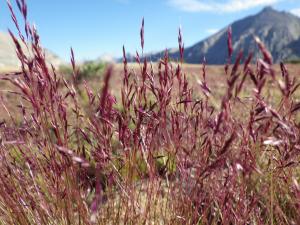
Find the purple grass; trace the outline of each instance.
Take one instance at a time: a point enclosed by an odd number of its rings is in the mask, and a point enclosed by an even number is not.
[[[201,74],[196,77],[201,89],[193,84],[193,78],[184,70],[184,47],[180,28],[178,36],[180,62],[174,66],[167,51],[159,63],[151,64],[144,55],[144,18],[140,32],[142,55],[136,53],[136,67],[131,68],[126,57],[125,47],[123,47],[123,68],[121,81],[115,81],[116,68],[108,65],[100,80],[101,92],[96,92],[90,85],[95,81],[79,80],[75,56],[71,48],[72,77],[64,76],[47,62],[36,29],[27,22],[27,2],[17,0],[16,5],[25,22],[23,36],[15,15],[15,6],[8,1],[8,6],[19,35],[10,32],[21,64],[21,72],[2,74],[0,79],[12,89],[9,94],[20,102],[15,105],[1,97],[1,105],[9,116],[4,120],[0,119],[0,224],[7,224],[298,224],[300,220],[300,198],[299,177],[300,137],[299,116],[300,104],[297,100],[297,91],[300,85],[289,72],[287,65],[281,64],[281,74],[276,74],[272,64],[272,57],[262,43],[256,40],[264,59],[257,59],[256,65],[252,65],[253,57],[252,52],[242,65],[243,52],[239,52],[231,67],[233,53],[232,30],[228,29],[228,60],[223,91],[218,90],[221,84],[213,81],[204,57]],[[118,91],[118,97],[112,94]],[[31,54],[26,54],[27,47]]]

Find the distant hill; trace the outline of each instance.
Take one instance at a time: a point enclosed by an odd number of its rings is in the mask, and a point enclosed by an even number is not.
[[[4,32],[0,32],[0,70],[7,69],[13,69],[19,66],[20,64],[16,54],[15,47],[15,46],[9,34]],[[46,55],[46,57],[48,61],[49,62],[56,66],[58,66],[64,63],[61,59],[49,50],[45,49]]]
[[[300,59],[300,18],[287,12],[280,12],[270,7],[266,7],[262,11],[255,15],[249,16],[245,18],[228,25],[232,27],[233,35],[233,47],[236,55],[241,48],[246,55],[252,50],[257,57],[259,53],[258,48],[254,40],[254,35],[259,37],[271,53],[275,63],[282,61]],[[226,62],[227,54],[227,27],[202,41],[199,42],[192,46],[185,49],[184,58],[185,62],[190,63],[200,63],[205,55],[208,64],[223,64]],[[156,61],[164,55],[163,51],[156,54],[149,54],[148,57],[150,57],[152,61]],[[180,58],[178,50],[172,49],[169,55],[175,60]]]

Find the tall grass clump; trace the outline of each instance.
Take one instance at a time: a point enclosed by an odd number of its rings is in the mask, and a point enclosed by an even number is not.
[[[299,156],[300,152],[299,104],[295,95],[299,83],[289,73],[285,64],[281,63],[281,74],[277,74],[273,68],[271,55],[258,38],[256,40],[263,57],[253,62],[252,54],[244,56],[242,50],[231,65],[233,51],[230,28],[228,32],[228,59],[225,67],[227,83],[225,92],[220,100],[216,98],[216,91],[211,88],[204,58],[198,81],[198,89],[190,85],[190,76],[183,71],[184,45],[180,29],[178,39],[179,43],[180,59],[177,65],[170,63],[167,50],[159,62],[151,64],[144,55],[144,19],[140,31],[142,54],[136,53],[137,70],[129,68],[124,47],[123,74],[119,98],[111,94],[110,81],[115,69],[109,65],[104,73],[101,92],[95,93],[88,83],[78,86],[79,72],[73,51],[71,51],[72,79],[67,79],[47,64],[37,31],[27,20],[27,8],[25,0],[17,0],[16,4],[24,20],[24,32],[22,32],[10,1],[8,5],[17,30],[17,36],[10,31],[21,66],[21,71],[1,75],[1,79],[14,86],[9,93],[19,100],[19,105],[11,106],[1,97],[1,105],[11,119],[0,121],[0,224],[298,224],[300,220]],[[16,120],[17,115],[11,113],[10,107],[17,108],[22,118]],[[251,97],[243,98],[243,91],[251,86]],[[80,104],[83,91],[88,99],[88,104]]]

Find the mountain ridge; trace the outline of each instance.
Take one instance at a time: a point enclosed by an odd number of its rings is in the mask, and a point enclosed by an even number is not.
[[[16,53],[15,46],[9,34],[5,32],[1,31],[0,32],[0,68],[1,70],[10,69],[14,69],[20,66],[20,63]],[[51,51],[47,49],[43,49],[45,50],[46,57],[49,63],[53,64],[55,66],[59,66],[64,63],[62,59],[61,59]]]
[[[222,64],[226,63],[227,55],[227,29],[230,25],[232,28],[232,37],[234,54],[233,61],[240,50],[243,50],[245,58],[252,51],[257,58],[260,55],[258,47],[254,40],[254,36],[259,37],[266,47],[272,54],[274,63],[277,63],[281,61],[292,60],[300,58],[300,18],[290,13],[283,11],[278,11],[270,7],[265,7],[263,10],[256,14],[245,17],[230,24],[216,33],[197,43],[185,49],[184,56],[184,61],[188,63],[201,63],[204,56],[209,64]],[[156,54],[148,54],[147,56],[153,61],[158,61],[164,54],[164,50]],[[181,57],[178,50],[177,51],[169,54],[170,58],[177,60]]]

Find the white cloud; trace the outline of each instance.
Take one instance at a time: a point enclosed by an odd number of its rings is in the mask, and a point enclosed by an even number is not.
[[[200,12],[204,11],[211,12],[219,12],[228,13],[246,10],[249,9],[260,6],[262,6],[271,5],[283,0],[230,0],[224,1],[221,3],[216,1],[202,0],[168,0],[168,3],[172,6],[180,10],[190,12]]]
[[[206,32],[206,33],[210,34],[214,34],[218,32],[220,30],[215,28],[209,28],[211,29],[207,29]]]
[[[295,15],[300,17],[300,8],[294,8],[296,9],[292,9],[290,12]]]

